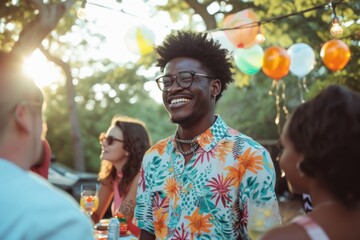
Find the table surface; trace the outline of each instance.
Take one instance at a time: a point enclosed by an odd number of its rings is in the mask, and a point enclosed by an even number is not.
[[[106,233],[104,232],[101,233],[97,232],[95,234],[95,239],[99,240],[100,238],[101,240],[104,239],[104,240],[107,239],[107,231]],[[119,237],[119,240],[137,240],[139,239],[135,236],[133,235],[129,235],[127,236],[123,236]]]
[[[121,239],[122,240],[137,240],[138,238],[132,235],[131,236],[127,236],[119,237],[119,240]]]
[[[95,239],[107,239],[107,233],[108,235],[107,228],[107,227],[109,219],[101,219],[100,222],[94,225],[94,231]],[[128,231],[128,235],[124,236],[120,236],[119,239],[120,240],[138,240],[138,238],[134,235],[133,235],[129,232]],[[103,229],[98,229],[98,227],[106,227]],[[97,229],[99,230],[96,230]]]

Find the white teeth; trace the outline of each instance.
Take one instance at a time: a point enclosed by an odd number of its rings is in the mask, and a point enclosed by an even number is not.
[[[187,102],[191,100],[184,98],[178,98],[180,99],[175,99],[171,100],[171,104],[182,103],[183,102]]]

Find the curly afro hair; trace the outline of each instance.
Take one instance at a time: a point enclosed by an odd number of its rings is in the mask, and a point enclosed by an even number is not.
[[[220,80],[222,85],[221,92],[216,96],[216,102],[222,96],[222,92],[226,89],[228,84],[233,81],[231,70],[233,66],[230,60],[230,56],[227,49],[222,48],[219,42],[209,37],[207,33],[198,33],[187,31],[178,31],[169,35],[168,35],[162,44],[156,48],[157,54],[158,52],[157,64],[163,72],[166,64],[174,58],[185,57],[196,59],[202,63],[212,75]]]
[[[356,206],[360,201],[360,189],[358,185],[360,181],[360,176],[359,172],[360,164],[360,94],[338,85],[332,85],[311,100],[298,107],[292,115],[288,127],[287,135],[294,146],[296,151],[304,155],[304,159],[300,164],[300,169],[307,175],[315,178],[321,180],[322,184],[337,198],[347,206]]]

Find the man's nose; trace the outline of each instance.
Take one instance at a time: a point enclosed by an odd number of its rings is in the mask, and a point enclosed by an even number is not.
[[[168,91],[176,91],[180,89],[184,89],[178,84],[177,80],[177,76],[174,76],[172,79],[172,81],[170,87],[169,86]]]

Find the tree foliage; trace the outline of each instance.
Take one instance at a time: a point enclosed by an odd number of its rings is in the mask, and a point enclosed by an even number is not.
[[[267,23],[261,26],[267,40],[262,46],[264,50],[271,46],[278,46],[288,49],[292,44],[303,42],[311,46],[315,53],[317,62],[313,71],[306,76],[310,91],[305,93],[305,99],[313,96],[330,84],[342,84],[360,92],[360,81],[357,67],[359,63],[360,50],[359,45],[360,36],[359,19],[360,4],[354,1],[344,1],[336,6],[336,12],[343,23],[344,33],[341,38],[350,48],[352,55],[351,59],[345,69],[334,73],[328,70],[322,63],[320,52],[322,45],[327,41],[333,38],[329,32],[332,16],[332,10],[329,5],[312,11]],[[229,123],[233,127],[257,139],[277,139],[286,116],[282,111],[282,119],[278,127],[274,122],[276,113],[275,108],[275,99],[267,94],[271,88],[272,81],[261,72],[252,76],[244,75],[235,67],[234,72],[235,82],[224,95],[218,105],[217,110]],[[184,14],[195,18],[202,17],[206,32],[223,28],[222,23],[225,16],[250,7],[254,10],[259,20],[272,19],[329,3],[329,1],[317,0],[263,0],[245,1],[231,0],[207,1],[187,0],[183,2],[188,4],[188,10],[183,5],[177,9],[175,1],[169,0],[167,5],[157,8],[163,11],[171,11],[175,20]],[[283,78],[286,85],[286,106],[291,111],[301,103],[299,95],[298,80],[296,76],[290,74]],[[212,3],[218,5],[218,10],[211,14],[207,10]],[[196,29],[194,25],[190,25],[188,29]]]
[[[42,42],[43,47],[53,56],[63,60],[70,66],[75,90],[75,101],[79,119],[80,130],[83,142],[87,171],[98,171],[100,149],[98,138],[99,133],[107,130],[113,116],[119,114],[139,118],[146,123],[154,143],[175,132],[175,126],[169,122],[169,118],[164,108],[153,100],[143,86],[149,81],[143,73],[155,63],[155,52],[141,57],[138,62],[132,62],[117,64],[106,58],[100,58],[92,53],[98,51],[105,42],[105,37],[94,30],[94,22],[77,20],[76,12],[80,5],[80,1],[74,4],[62,17],[56,27]],[[340,83],[360,92],[360,81],[357,68],[360,62],[359,42],[360,38],[359,17],[360,3],[348,0],[343,2],[336,7],[340,20],[346,25],[342,39],[350,47],[352,55],[350,62],[343,70],[333,73],[326,69],[321,62],[320,51],[323,44],[332,38],[329,33],[331,18],[331,9],[325,8],[262,25],[266,40],[262,47],[279,46],[286,48],[297,42],[307,43],[314,49],[317,61],[314,70],[306,76],[310,91],[306,94],[306,98],[313,96],[329,84]],[[274,122],[276,112],[274,98],[269,95],[272,80],[260,72],[255,75],[246,75],[234,68],[235,83],[230,86],[218,103],[217,112],[233,127],[256,139],[277,139],[279,135],[279,128]],[[199,31],[209,31],[221,28],[224,16],[248,8],[253,8],[259,19],[266,19],[304,10],[328,2],[324,0],[256,0],[252,1],[238,0],[221,0],[217,1],[203,0],[188,0],[182,1],[168,0],[166,4],[159,6],[155,0],[146,0],[146,4],[153,7],[154,16],[160,12],[168,13],[174,22],[186,21],[184,29]],[[74,166],[73,144],[71,140],[70,114],[68,107],[66,86],[64,77],[59,82],[44,89],[47,99],[46,119],[48,126],[48,140],[58,161]],[[5,0],[0,2],[0,50],[11,51],[24,27],[37,17],[34,6],[24,1]],[[286,85],[286,105],[290,111],[301,103],[297,83],[298,78],[290,74],[283,78]],[[216,4],[219,8],[210,14],[208,10]],[[62,1],[53,0],[48,3],[56,3]],[[283,115],[281,125],[285,119]]]
[[[81,79],[76,86],[77,95],[76,100],[78,108],[82,136],[84,141],[86,165],[88,171],[97,171],[99,167],[99,156],[101,151],[98,138],[100,132],[106,132],[111,122],[112,117],[116,115],[123,115],[137,118],[145,122],[154,143],[165,136],[165,134],[170,135],[174,130],[174,126],[169,123],[167,114],[161,105],[155,102],[143,88],[144,83],[149,80],[136,73],[139,66],[132,66],[132,64],[126,68],[122,66],[117,66],[104,60],[105,65],[107,63],[115,66],[109,66],[109,70],[99,71],[88,77]],[[53,91],[49,88],[45,89],[48,98],[47,115],[48,128],[49,128],[48,136],[51,146],[57,150],[56,157],[60,159],[68,165],[72,165],[71,142],[65,139],[69,138],[68,114],[64,109],[66,99],[63,96],[65,91],[64,86],[60,86],[57,90]],[[62,138],[58,139],[61,134]]]

